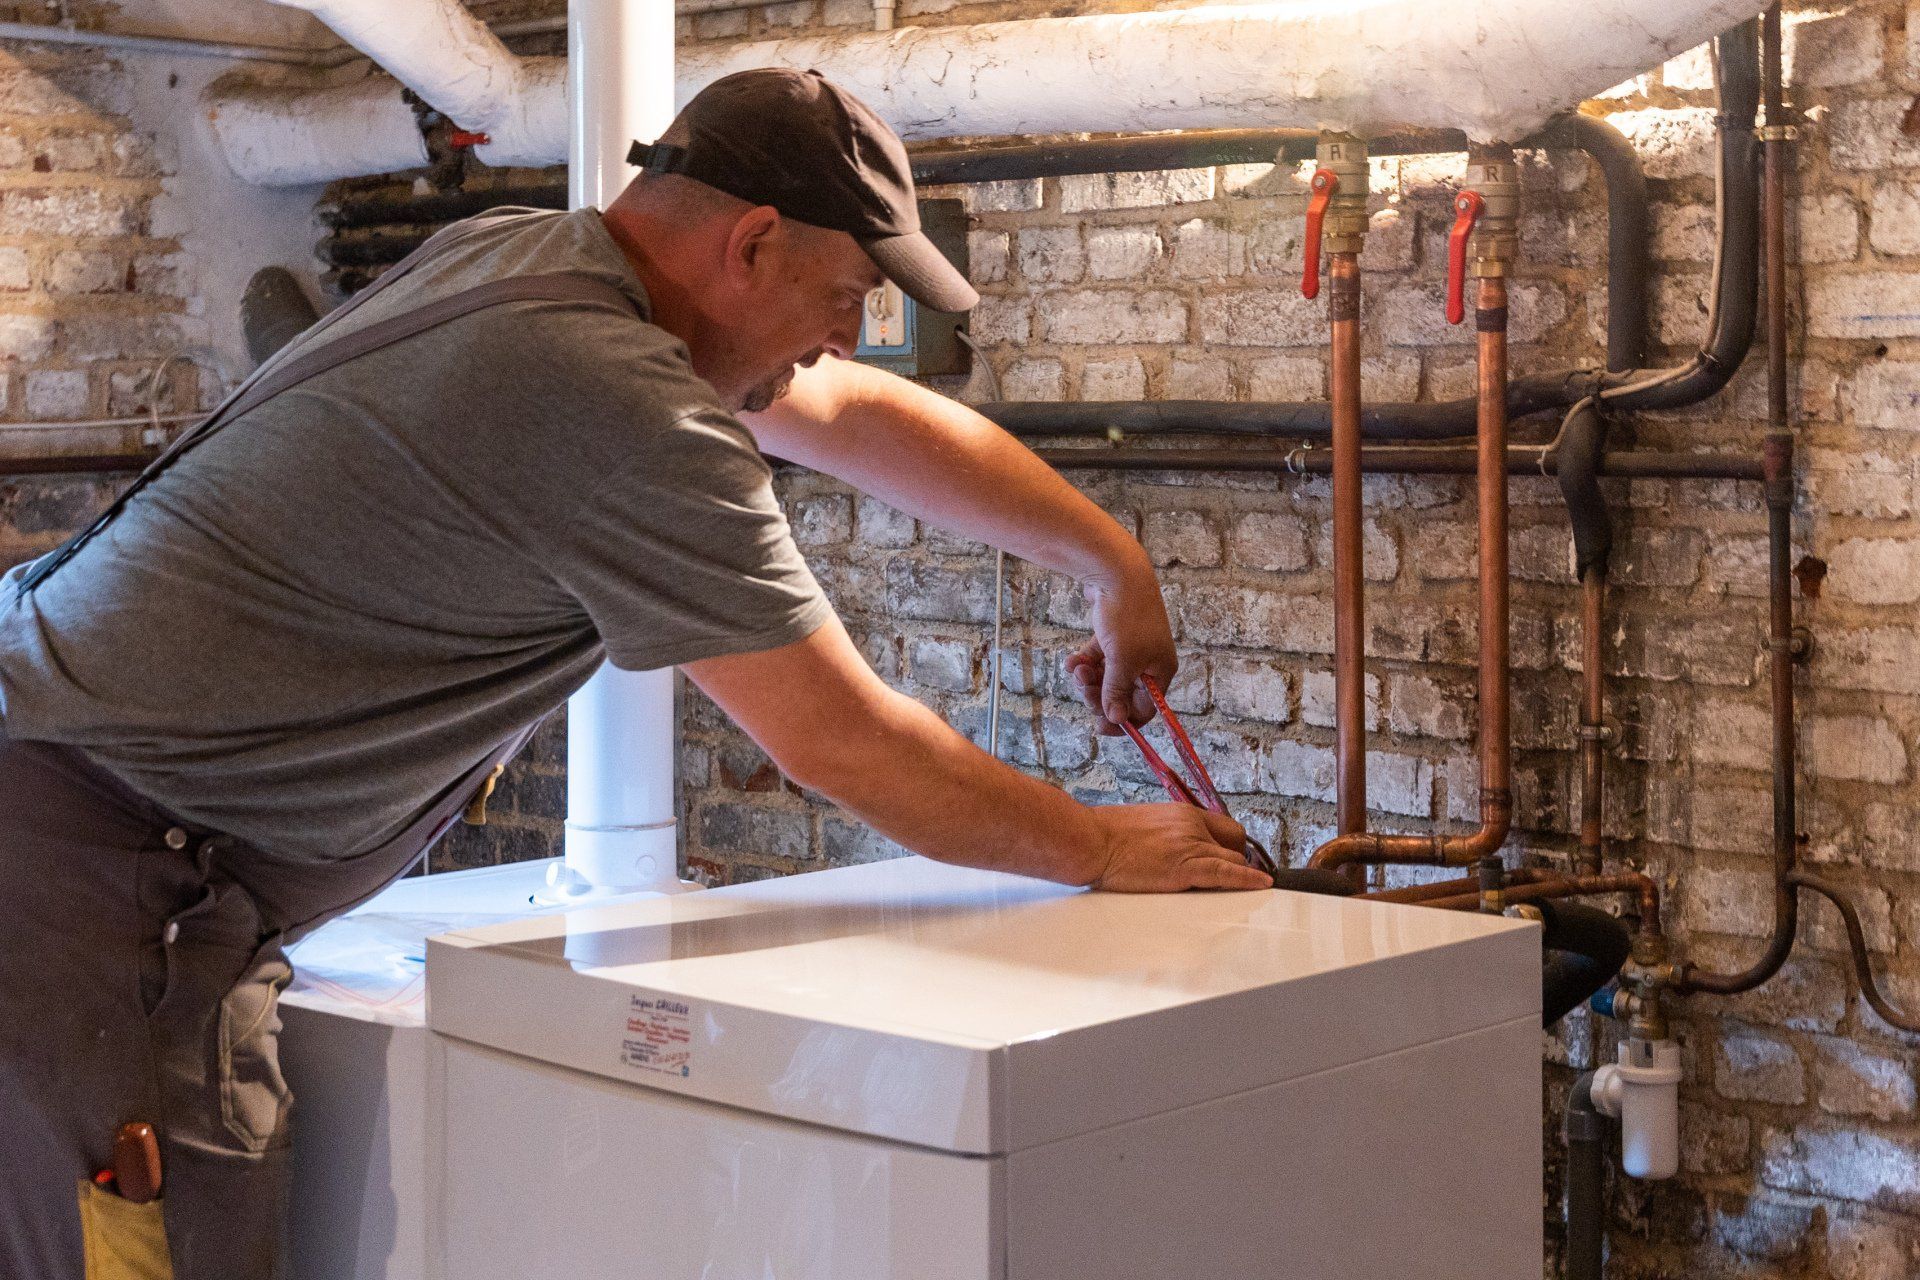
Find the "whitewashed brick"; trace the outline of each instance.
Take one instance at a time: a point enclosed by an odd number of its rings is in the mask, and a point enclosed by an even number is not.
[[[1652,209],[1654,225],[1653,248],[1655,257],[1660,261],[1700,264],[1710,262],[1713,250],[1714,218],[1711,208],[1694,203],[1684,204],[1658,203]]]
[[[1811,281],[1807,289],[1807,332],[1818,337],[1885,339],[1899,337],[1920,336],[1920,273],[1874,272],[1823,275]]]
[[[1373,403],[1392,402],[1410,402],[1418,399],[1421,362],[1416,352],[1393,351],[1383,355],[1366,357],[1362,361],[1362,383],[1366,399]]]
[[[15,291],[27,289],[31,282],[29,257],[24,249],[16,247],[0,248],[0,290]]]
[[[1056,359],[1022,359],[1014,363],[1001,377],[1003,395],[1010,401],[1059,401],[1065,399],[1065,373],[1062,363]]]
[[[1085,259],[1078,228],[1040,228],[1021,230],[1018,234],[1017,260],[1022,277],[1030,283],[1057,283],[1078,281],[1085,272]]]
[[[1908,604],[1920,599],[1920,541],[1902,538],[1860,538],[1848,539],[1836,546],[1828,556],[1829,572],[1827,587],[1840,597],[1864,604]]]
[[[1049,341],[1073,344],[1104,344],[1161,343],[1179,341],[1186,337],[1187,311],[1183,301],[1170,291],[1138,291],[1110,290],[1075,290],[1043,295],[1035,305]]]
[[[971,185],[964,188],[970,211],[978,213],[1002,213],[1031,211],[1040,208],[1043,195],[1042,181],[1038,179],[1015,179]]]
[[[81,418],[86,414],[90,401],[88,375],[81,370],[37,370],[28,373],[26,379],[25,408],[29,418],[40,421],[52,421]]]
[[[968,237],[968,257],[971,279],[975,284],[998,283],[1007,279],[1010,256],[1009,235],[1003,231],[972,231]]]
[[[1268,571],[1293,572],[1306,568],[1311,562],[1308,539],[1308,522],[1300,516],[1283,512],[1249,512],[1241,515],[1234,522],[1229,537],[1234,560],[1244,567]]]
[[[1920,1145],[1906,1139],[1853,1130],[1807,1126],[1792,1130],[1770,1130],[1764,1142],[1762,1178],[1769,1185],[1786,1190],[1869,1203],[1910,1214],[1920,1211]]]
[[[1297,347],[1318,345],[1326,341],[1327,325],[1323,307],[1302,297],[1296,289],[1257,290],[1239,289],[1227,291],[1210,291],[1200,298],[1197,311],[1199,335],[1202,342],[1224,346]],[[1255,392],[1256,399],[1270,398]]]
[[[1687,729],[1693,761],[1698,764],[1757,770],[1770,769],[1772,754],[1772,720],[1769,708],[1750,702],[1738,702],[1723,698],[1707,698],[1699,704]]]
[[[793,504],[790,519],[794,540],[802,546],[821,546],[845,542],[853,532],[853,509],[851,499],[844,494],[830,494],[805,499]]]
[[[1821,1109],[1831,1114],[1868,1116],[1883,1121],[1908,1118],[1915,1113],[1916,1099],[1914,1068],[1910,1054],[1896,1056],[1877,1052],[1863,1045],[1836,1039],[1823,1039],[1818,1043],[1815,1067]]]
[[[49,317],[40,315],[14,314],[0,314],[0,358],[28,362],[43,358],[51,349],[56,335],[56,322]]]
[[[1738,870],[1694,864],[1681,881],[1678,895],[1680,914],[1690,930],[1754,937],[1765,936],[1771,928],[1773,909],[1773,886],[1771,874],[1756,870]],[[1764,837],[1765,827],[1753,826],[1745,829],[1750,842],[1757,846]]]
[[[1219,564],[1222,558],[1219,532],[1203,514],[1195,511],[1176,510],[1172,511],[1149,511],[1144,518],[1142,540],[1156,564],[1164,566],[1182,565],[1196,567],[1207,567]]]
[[[1920,167],[1920,139],[1906,133],[1900,126],[1909,100],[1905,98],[1845,99],[1836,103],[1825,122],[1830,156],[1836,168],[1856,170]]]
[[[1118,360],[1088,361],[1082,370],[1080,392],[1081,399],[1100,401],[1133,401],[1146,398],[1146,378],[1144,368],[1138,358],[1129,356]]]
[[[912,517],[875,498],[861,495],[858,500],[855,519],[857,534],[860,540],[873,546],[891,548],[904,547],[912,543],[916,525]]]
[[[1303,402],[1321,399],[1326,393],[1326,365],[1324,359],[1308,356],[1277,356],[1259,360],[1250,369],[1250,396],[1255,401]]]
[[[1837,1214],[1830,1216],[1826,1244],[1827,1263],[1835,1280],[1910,1280],[1920,1263],[1911,1241],[1892,1223],[1872,1221]]]
[[[1920,254],[1920,192],[1912,182],[1888,181],[1877,184],[1873,190],[1869,211],[1870,220],[1869,243],[1880,254],[1904,256]]]
[[[908,650],[909,673],[914,682],[928,687],[957,692],[970,692],[973,687],[976,663],[974,644],[968,641],[922,638],[912,641]]]
[[[1398,576],[1400,561],[1398,543],[1392,530],[1377,519],[1367,518],[1363,525],[1362,554],[1365,578],[1371,582],[1388,582]],[[1330,522],[1321,526],[1316,544],[1316,555],[1319,563],[1330,568],[1332,563],[1332,527]]]
[[[83,250],[62,250],[54,255],[48,271],[46,284],[51,291],[62,293],[92,293],[110,291],[119,288],[125,273],[112,254]]]
[[[1804,1064],[1791,1044],[1779,1038],[1756,1031],[1736,1030],[1723,1035],[1715,1047],[1714,1082],[1716,1092],[1729,1099],[1796,1105],[1806,1100]]]
[[[1890,784],[1903,781],[1907,774],[1907,751],[1901,737],[1885,719],[1866,716],[1817,716],[1812,719],[1809,736],[1809,766],[1817,776],[1847,780]]]
[[[1291,673],[1273,660],[1219,657],[1213,660],[1212,688],[1214,703],[1223,714],[1282,725],[1291,719],[1293,681]]]
[[[1216,358],[1175,356],[1170,362],[1162,391],[1163,398],[1171,400],[1185,399],[1219,401],[1232,400],[1231,368],[1225,360]]]
[[[1394,674],[1388,682],[1388,725],[1393,733],[1456,740],[1472,737],[1475,722],[1471,686],[1463,682],[1444,682],[1424,675]]]
[[[1283,739],[1271,745],[1265,760],[1267,786],[1277,794],[1331,803],[1334,798],[1335,763],[1332,751],[1325,747]]]
[[[1073,213],[1113,209],[1152,207],[1210,200],[1214,193],[1214,172],[1211,168],[1174,171],[1073,175],[1059,179],[1063,212]]]
[[[1023,345],[1031,340],[1031,309],[1025,297],[983,296],[969,315],[968,327],[976,341],[987,344]]]
[[[1163,255],[1163,246],[1157,231],[1150,227],[1102,227],[1086,229],[1085,248],[1088,271],[1093,278],[1107,280],[1134,280],[1146,276]]]
[[[1827,88],[1865,84],[1875,81],[1883,69],[1884,49],[1881,13],[1875,9],[1848,13],[1802,12],[1783,20],[1783,56],[1787,83]]]
[[[1612,113],[1606,119],[1635,143],[1650,178],[1665,179],[1712,175],[1715,164],[1715,141],[1714,112],[1710,108],[1653,108]]]
[[[1900,694],[1920,694],[1920,632],[1903,627],[1841,628],[1824,629],[1814,653],[1815,678],[1826,687],[1859,689]]]
[[[1859,212],[1851,197],[1837,193],[1803,196],[1793,203],[1796,232],[1788,244],[1795,261],[1806,264],[1828,264],[1854,261],[1859,256],[1860,230]]]
[[[1175,276],[1187,279],[1220,279],[1241,274],[1245,269],[1247,258],[1247,238],[1240,232],[1207,219],[1192,219],[1178,225],[1174,231],[1170,268]]]
[[[1669,60],[1662,68],[1662,81],[1666,87],[1683,92],[1695,92],[1712,91],[1715,86],[1711,43],[1698,46]]]
[[[1335,684],[1331,671],[1310,671],[1301,679],[1301,715],[1304,722],[1317,727],[1332,728],[1335,724]],[[1382,728],[1382,686],[1378,675],[1370,672],[1364,677],[1365,725],[1370,732]]]

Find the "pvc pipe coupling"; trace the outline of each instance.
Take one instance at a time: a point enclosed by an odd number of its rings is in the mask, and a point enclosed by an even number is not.
[[[1628,1175],[1649,1180],[1674,1177],[1679,1161],[1678,1084],[1682,1077],[1679,1048],[1672,1039],[1650,1040],[1634,1038],[1620,1044],[1618,1063],[1603,1065],[1596,1070],[1591,1092],[1596,1109],[1621,1122],[1623,1139],[1623,1166]]]

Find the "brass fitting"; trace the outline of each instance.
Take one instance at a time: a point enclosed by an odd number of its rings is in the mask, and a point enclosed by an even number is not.
[[[1518,257],[1519,236],[1520,188],[1517,168],[1511,146],[1498,144],[1470,149],[1465,187],[1479,194],[1485,204],[1473,233],[1469,275],[1474,278],[1505,277]]]
[[[1367,143],[1363,138],[1348,133],[1322,133],[1318,139],[1316,155],[1317,168],[1329,171],[1338,178],[1338,185],[1328,205],[1324,221],[1323,244],[1327,254],[1361,253],[1369,226],[1367,206],[1370,188],[1370,174]]]

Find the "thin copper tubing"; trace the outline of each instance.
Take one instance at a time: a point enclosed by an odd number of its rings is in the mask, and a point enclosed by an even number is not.
[[[1390,835],[1346,828],[1314,852],[1308,866],[1330,870],[1365,863],[1471,864],[1496,852],[1506,840],[1512,816],[1509,674],[1509,626],[1507,430],[1507,287],[1504,277],[1480,278],[1476,312],[1478,351],[1479,664],[1480,827],[1465,835]],[[1364,615],[1342,593],[1338,551],[1343,531],[1357,550],[1360,538],[1357,431],[1348,451],[1354,508],[1347,529],[1341,529],[1340,474],[1335,475],[1336,619],[1336,682],[1344,659],[1358,663],[1350,647],[1341,647],[1339,619],[1348,608],[1357,624]],[[1342,722],[1364,744],[1364,703],[1351,714],[1336,690]],[[1358,568],[1350,589],[1356,599],[1362,591]],[[1364,752],[1358,772],[1364,776]]]
[[[1344,834],[1363,832],[1366,826],[1365,613],[1361,447],[1360,272],[1356,253],[1331,253],[1328,282],[1331,329],[1330,407],[1333,458],[1332,511],[1337,832]]]
[[[1502,890],[1504,898],[1510,903],[1620,892],[1634,894],[1637,900],[1641,932],[1657,936],[1661,933],[1660,897],[1657,884],[1652,878],[1640,873],[1619,873],[1599,876],[1572,876],[1542,880],[1534,883],[1511,885]],[[1478,909],[1481,899],[1477,889],[1473,892],[1426,900],[1422,905],[1443,909]]]
[[[1603,563],[1589,566],[1582,578],[1583,630],[1583,692],[1580,751],[1583,770],[1580,831],[1576,868],[1583,875],[1599,875],[1603,865],[1604,731],[1604,683],[1602,643],[1606,572]]]
[[[1480,877],[1476,875],[1467,877],[1372,892],[1364,896],[1370,901],[1407,904],[1426,903],[1436,899],[1457,897],[1479,891]],[[1558,875],[1544,868],[1519,868],[1504,873],[1511,884],[1533,883],[1560,879]]]

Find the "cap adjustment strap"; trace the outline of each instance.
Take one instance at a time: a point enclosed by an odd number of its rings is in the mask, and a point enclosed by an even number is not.
[[[631,145],[626,157],[627,163],[641,168],[649,173],[664,174],[684,173],[687,166],[687,148],[661,142],[646,144],[635,141]]]

